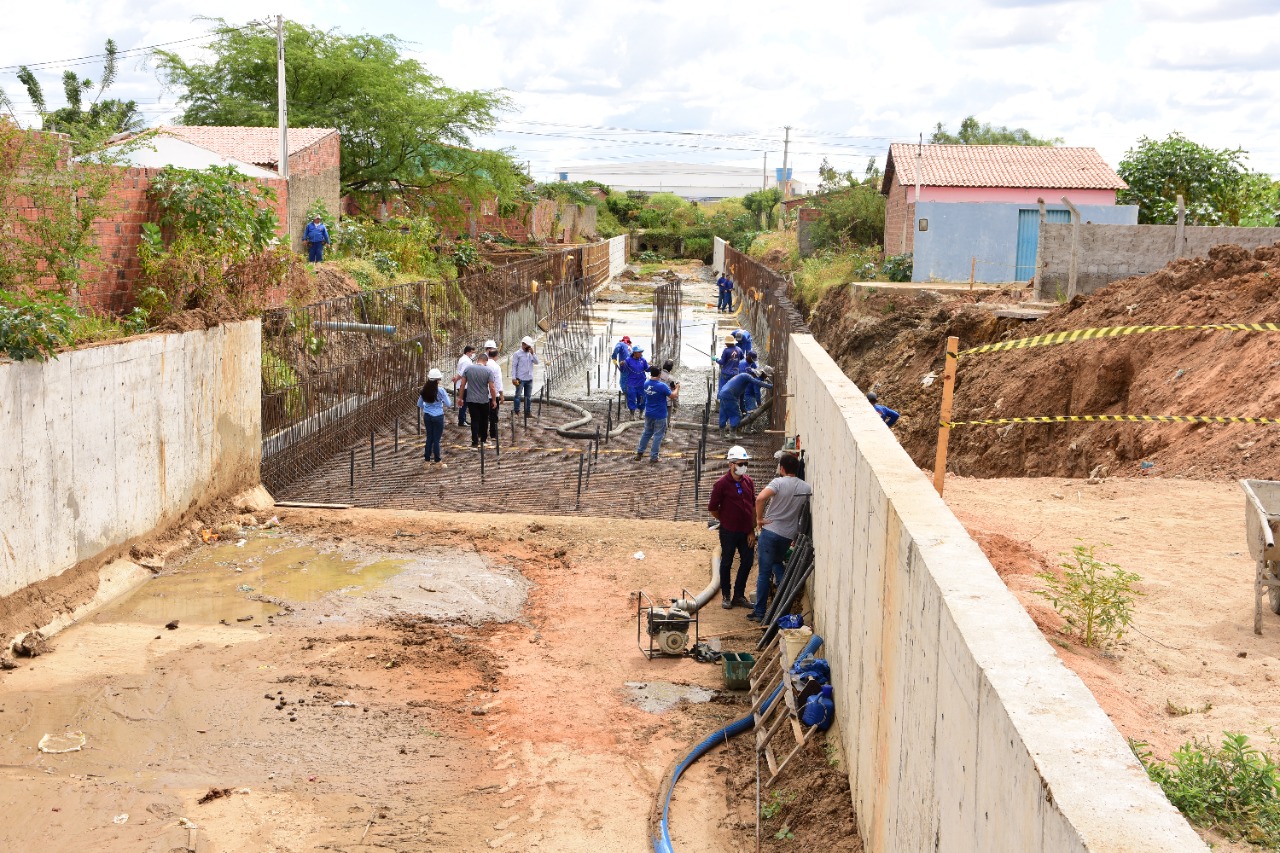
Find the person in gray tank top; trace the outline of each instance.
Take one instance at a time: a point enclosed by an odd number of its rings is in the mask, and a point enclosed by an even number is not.
[[[799,461],[795,456],[784,454],[778,461],[777,475],[759,494],[756,500],[756,521],[761,529],[757,545],[758,560],[757,593],[752,612],[747,618],[752,621],[762,621],[766,611],[771,585],[780,585],[785,565],[786,553],[798,533],[800,517],[806,502],[811,498],[813,491],[811,485],[798,477]]]

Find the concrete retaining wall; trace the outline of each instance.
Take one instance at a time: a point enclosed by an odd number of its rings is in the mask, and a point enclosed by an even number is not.
[[[190,333],[150,335],[116,344],[71,351],[47,362],[0,362],[0,597],[54,576],[113,547],[154,530],[204,502],[258,483],[260,445],[260,322],[255,320]]]
[[[1251,250],[1280,241],[1280,228],[1184,226],[1182,245],[1178,245],[1178,225],[1114,225],[1084,222],[1078,228],[1077,293],[1090,293],[1114,281],[1131,276],[1144,275],[1162,269],[1173,260],[1183,257],[1205,257],[1210,249],[1217,245],[1236,244]],[[1040,227],[1040,256],[1041,270],[1039,299],[1052,299],[1067,294],[1072,244],[1072,225],[1042,223]]]
[[[1084,684],[1061,662],[978,548],[852,383],[810,335],[791,335],[788,382],[798,404],[789,407],[789,432],[798,432],[808,453],[807,475],[815,490],[813,520],[817,564],[811,588],[816,624],[832,667],[839,721],[859,827],[869,851],[963,853],[1207,851],[1207,847],[1146,775]]]
[[[627,253],[628,239],[627,235],[619,235],[608,240],[609,250],[609,278],[613,279],[623,271],[627,264]]]

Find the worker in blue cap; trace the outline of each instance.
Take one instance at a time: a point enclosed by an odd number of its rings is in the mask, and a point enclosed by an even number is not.
[[[765,366],[762,370],[764,379],[758,378],[750,373],[741,373],[734,377],[721,388],[717,396],[719,407],[719,423],[723,439],[729,440],[737,437],[736,431],[742,419],[742,399],[747,388],[754,386],[772,389],[773,385],[766,380],[771,378],[772,369]]]
[[[625,393],[626,388],[626,374],[621,364],[631,355],[632,345],[630,337],[624,335],[615,346],[611,355],[611,360],[618,372],[619,378],[619,389]]]
[[[744,354],[746,354],[754,351],[753,344],[753,339],[751,333],[747,330],[740,328],[733,331],[732,334],[737,344]]]
[[[628,409],[632,418],[639,417],[638,412],[643,412],[644,406],[644,386],[648,378],[649,365],[643,356],[644,350],[642,346],[637,345],[632,347],[630,356],[621,363],[620,368],[625,374],[625,390]]]
[[[742,399],[742,414],[746,415],[760,406],[761,400],[758,386],[752,385],[745,390]],[[754,352],[747,352],[744,359],[739,364],[739,373],[748,373],[759,378],[761,366],[758,362],[758,355]]]

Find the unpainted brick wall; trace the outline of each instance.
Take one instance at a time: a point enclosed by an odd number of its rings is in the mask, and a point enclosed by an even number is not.
[[[96,220],[93,227],[95,243],[99,250],[96,263],[85,266],[85,280],[78,292],[79,304],[117,314],[129,312],[135,306],[135,287],[141,271],[138,253],[143,223],[156,221],[159,214],[147,195],[150,182],[161,170],[144,168],[122,168],[106,203],[113,212],[109,217]],[[284,237],[283,219],[289,196],[286,181],[279,179],[264,179],[263,183],[275,190],[277,195],[274,209],[281,221],[280,237]]]
[[[1073,227],[1079,227],[1077,254],[1077,293],[1090,293],[1116,280],[1157,271],[1179,257],[1204,257],[1213,246],[1236,243],[1250,250],[1280,242],[1280,228],[1185,226],[1181,252],[1176,245],[1177,225],[1137,225],[1041,223],[1039,241],[1041,272],[1038,298],[1051,299],[1066,295],[1068,290]]]
[[[886,201],[884,246],[886,255],[891,256],[913,251],[914,241],[915,204],[908,201],[908,188],[901,185],[895,172]]]
[[[335,131],[289,157],[289,182],[288,229],[293,249],[300,252],[305,250],[302,239],[307,220],[306,214],[309,207],[317,200],[323,201],[330,214],[335,217],[341,212],[340,135]]]

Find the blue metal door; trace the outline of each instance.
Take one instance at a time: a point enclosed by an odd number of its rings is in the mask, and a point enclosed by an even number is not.
[[[1038,244],[1039,214],[1038,209],[1023,209],[1019,211],[1016,251],[1016,264],[1015,281],[1029,281],[1034,277]],[[1070,212],[1066,210],[1046,210],[1046,222],[1053,223],[1070,222]]]

